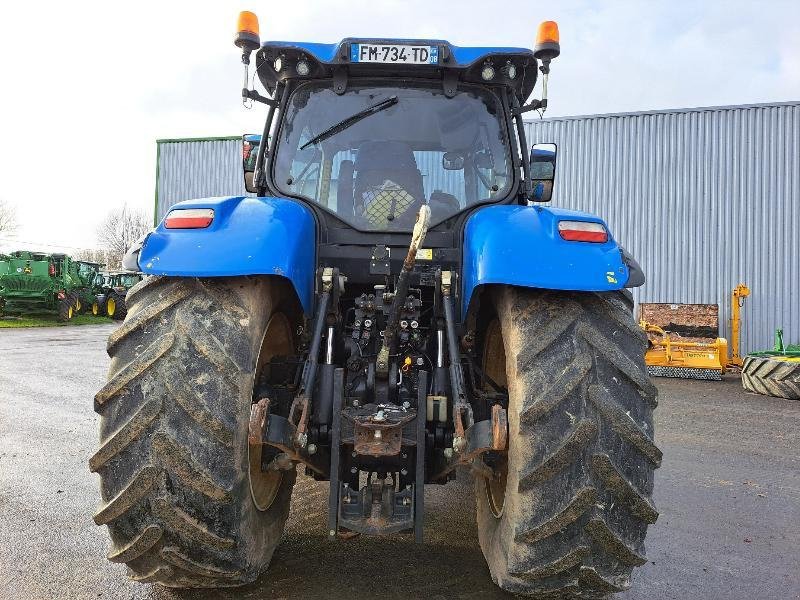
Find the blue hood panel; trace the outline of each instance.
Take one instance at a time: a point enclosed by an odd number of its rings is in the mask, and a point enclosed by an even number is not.
[[[340,49],[344,44],[355,43],[381,43],[415,45],[435,45],[448,47],[453,59],[444,66],[455,68],[467,67],[494,55],[518,55],[533,59],[533,51],[527,48],[511,47],[462,47],[454,45],[445,40],[427,39],[345,38],[342,42],[329,44],[321,43],[281,41],[270,41],[262,43],[264,47],[274,47],[296,49],[307,53],[323,64],[336,64],[342,62],[339,58],[341,54]]]
[[[557,227],[559,221],[564,219],[604,223],[601,219],[585,213],[554,208],[502,205],[483,208],[470,217],[465,228],[463,266],[462,314],[465,314],[475,289],[483,284],[506,284],[546,289],[588,291],[608,291],[622,289],[628,280],[629,272],[619,247],[610,234],[607,243],[596,243],[565,241],[560,237]]]
[[[177,204],[170,209],[189,208],[210,208],[214,210],[214,221],[206,229],[166,229],[163,222],[147,237],[139,254],[138,262],[141,271],[147,274],[189,277],[211,277],[253,275],[274,275],[284,277],[291,281],[306,312],[310,313],[313,307],[314,274],[316,231],[314,219],[309,209],[292,200],[272,197],[245,197],[239,196],[185,201]]]
[[[256,55],[256,61],[259,78],[267,90],[274,93],[278,81],[294,78],[319,80],[332,77],[333,73],[343,68],[351,77],[372,76],[412,79],[420,78],[427,79],[442,77],[445,72],[456,75],[456,79],[470,80],[474,83],[485,84],[480,77],[479,66],[485,61],[491,61],[497,70],[510,61],[515,64],[517,75],[513,80],[502,74],[491,83],[508,85],[513,90],[521,103],[530,96],[538,76],[538,62],[530,49],[514,47],[459,47],[444,40],[426,39],[346,38],[340,42],[331,44],[287,41],[266,41]],[[434,46],[438,47],[437,62],[429,64],[378,63],[362,62],[353,59],[354,46],[362,43]],[[310,60],[312,67],[309,76],[298,76],[292,67],[301,57]],[[278,73],[274,69],[274,60],[280,56],[285,65]]]

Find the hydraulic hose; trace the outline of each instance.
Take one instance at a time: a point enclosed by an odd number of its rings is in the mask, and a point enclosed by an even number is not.
[[[381,376],[385,376],[388,372],[390,354],[395,352],[395,341],[400,319],[400,312],[407,298],[410,274],[415,264],[417,253],[425,238],[429,225],[431,212],[429,205],[423,205],[419,210],[413,231],[409,249],[398,278],[384,333],[382,348],[378,355],[376,370]]]

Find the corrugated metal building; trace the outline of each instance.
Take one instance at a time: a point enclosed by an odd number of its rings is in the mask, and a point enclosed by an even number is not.
[[[605,217],[616,239],[639,260],[647,275],[647,284],[633,293],[638,302],[719,303],[721,336],[729,337],[730,292],[737,283],[746,282],[752,291],[743,308],[742,351],[771,348],[775,328],[784,327],[786,340],[800,340],[800,102],[556,118],[528,122],[526,130],[529,142],[555,142],[558,146],[558,164],[552,204],[587,211]]]
[[[183,200],[215,196],[247,194],[243,181],[241,153],[242,147],[242,137],[221,137],[157,140],[157,176],[154,217],[156,223],[161,221],[172,205]],[[423,184],[427,197],[435,190],[458,194],[457,189],[450,189],[461,179],[455,175],[449,182],[439,168],[433,168],[429,161],[435,158],[438,167],[440,158],[433,153],[416,153],[417,163],[423,175]],[[356,157],[339,153],[335,159],[333,172],[338,172],[337,162],[347,158],[352,160]],[[435,174],[435,178],[428,175]]]
[[[786,340],[800,341],[800,106],[798,102],[552,118],[528,122],[526,128],[529,143],[553,142],[558,145],[558,165],[552,204],[587,211],[605,217],[615,236],[641,263],[649,281],[634,293],[638,302],[719,303],[721,336],[729,337],[730,292],[737,283],[746,282],[753,292],[743,308],[743,352],[772,347],[774,328],[784,327]],[[241,171],[240,137],[159,141],[155,217],[159,221],[173,203],[188,198],[244,193]]]
[[[241,136],[181,139],[162,139],[157,141],[156,187],[154,217],[156,223],[161,221],[171,206],[180,201],[189,199],[231,195],[241,195],[245,193],[242,170],[242,140]]]

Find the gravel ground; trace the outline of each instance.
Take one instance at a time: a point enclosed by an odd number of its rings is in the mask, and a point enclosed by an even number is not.
[[[360,537],[332,543],[326,540],[325,513],[327,486],[300,476],[286,533],[270,569],[253,585],[229,591],[172,592],[159,587],[128,582],[124,568],[104,560],[110,544],[104,528],[96,527],[90,518],[99,502],[98,478],[88,472],[87,461],[97,446],[97,417],[92,408],[92,395],[103,383],[108,362],[104,341],[115,325],[52,329],[8,330],[0,331],[0,597],[17,599],[88,598],[177,599],[214,598],[326,599],[351,597],[414,598],[512,598],[493,587],[477,543],[471,485],[466,481],[426,490],[426,543],[419,548],[404,535],[382,540]],[[619,600],[800,598],[800,403],[744,393],[735,377],[718,383],[659,379],[660,407],[656,412],[657,441],[664,452],[663,466],[656,474],[655,502],[662,514],[646,538],[649,563],[635,572],[633,589]]]

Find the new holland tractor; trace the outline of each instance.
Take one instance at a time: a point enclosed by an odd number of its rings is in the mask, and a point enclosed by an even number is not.
[[[629,287],[643,284],[643,272],[597,216],[549,207],[557,155],[553,144],[528,147],[522,119],[525,112],[546,107],[546,80],[560,46],[555,22],[541,24],[535,48],[459,47],[441,40],[351,38],[335,44],[260,42],[255,14],[244,12],[236,39],[247,72],[252,57],[265,94],[245,87],[243,101],[267,105],[261,141],[247,136],[245,184],[256,195],[182,201],[125,256],[125,267],[151,275],[128,292],[126,321],[109,337],[110,373],[93,404],[101,417],[101,443],[89,466],[100,475],[102,503],[93,520],[107,526],[113,543],[108,559],[128,566],[133,579],[176,587],[234,586],[253,581],[269,564],[284,529],[298,467],[330,488],[326,510],[329,536],[408,534],[423,542],[424,486],[447,484],[459,468],[473,476],[479,542],[494,582],[513,593],[594,598],[630,587],[632,568],[645,563],[644,535],[658,515],[650,496],[661,453],[652,439],[656,393],[643,359],[647,339],[632,317]],[[540,72],[544,77],[542,99],[529,100]]]

